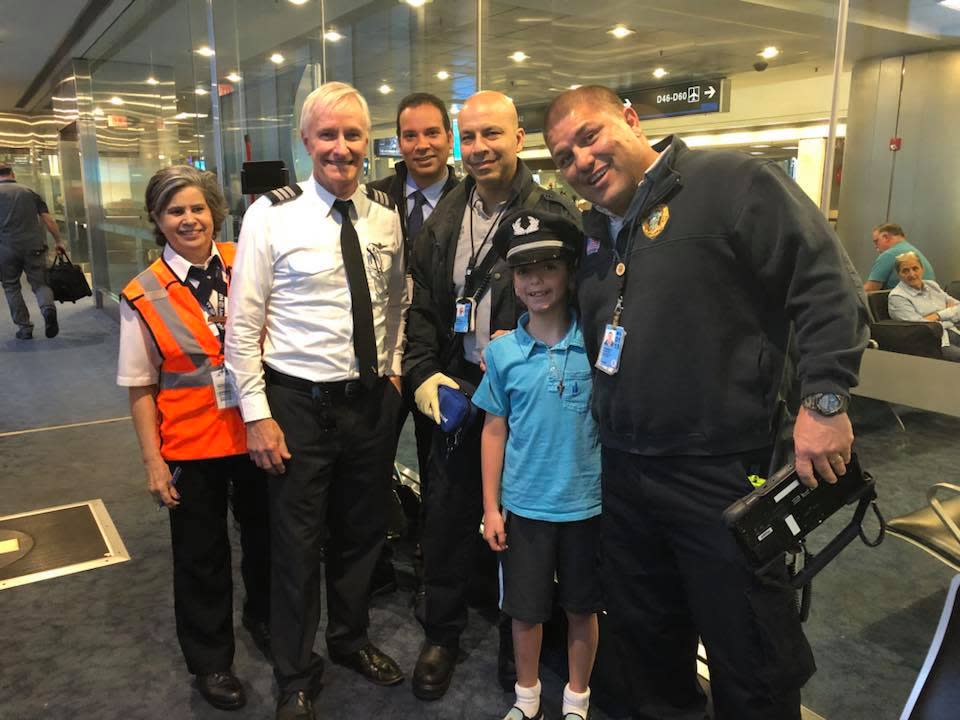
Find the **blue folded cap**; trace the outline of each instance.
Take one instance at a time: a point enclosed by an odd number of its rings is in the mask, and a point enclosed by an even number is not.
[[[474,421],[479,413],[479,411],[465,394],[459,390],[442,384],[438,389],[438,397],[440,409],[440,427],[443,432],[450,434],[469,427]]]

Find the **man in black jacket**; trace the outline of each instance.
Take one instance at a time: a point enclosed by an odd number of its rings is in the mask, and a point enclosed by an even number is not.
[[[423,224],[443,197],[459,183],[453,168],[447,164],[453,143],[453,138],[450,119],[444,101],[432,94],[419,92],[407,95],[398,104],[396,125],[399,148],[404,159],[394,166],[394,174],[367,184],[375,189],[385,192],[392,198],[399,210],[404,239],[405,265],[409,270],[414,241]],[[403,392],[405,403],[398,418],[397,432],[398,438],[408,414],[412,414],[414,419],[418,462],[422,495],[426,493],[429,448],[434,422],[416,411],[413,399],[413,389],[408,382],[403,382]],[[382,584],[382,573],[379,567],[374,583],[375,592]],[[412,281],[408,281],[408,296],[412,295]]]
[[[525,137],[512,102],[499,92],[479,92],[466,101],[459,117],[463,162],[469,176],[440,202],[417,238],[412,265],[414,292],[407,323],[407,346],[402,367],[421,411],[439,424],[438,387],[480,383],[482,352],[493,335],[514,329],[521,309],[514,293],[509,269],[493,250],[491,240],[501,216],[510,208],[531,207],[573,218],[577,213],[557,194],[536,185],[528,168],[517,158]],[[422,540],[424,593],[416,612],[427,636],[414,672],[413,691],[421,699],[439,699],[448,689],[458,652],[458,642],[467,620],[465,592],[475,553],[482,510],[479,444],[481,423],[477,422],[454,441],[435,427],[430,462],[430,484],[426,497]],[[454,331],[459,306],[468,324]]]
[[[834,482],[849,461],[853,436],[846,409],[867,338],[865,313],[847,257],[819,210],[775,164],[730,151],[694,151],[672,136],[652,147],[643,135],[637,114],[606,87],[590,86],[560,94],[547,109],[545,139],[565,180],[595,206],[584,216],[585,245],[578,276],[584,338],[596,367],[593,404],[602,446],[604,584],[608,613],[632,680],[629,700],[636,718],[703,719],[705,701],[696,679],[697,635],[707,648],[715,719],[721,720],[800,720],[800,689],[816,668],[801,627],[792,592],[759,582],[720,519],[725,507],[752,489],[747,476],[767,474],[775,432],[775,414],[791,322],[795,329],[802,403],[794,429],[796,468],[806,484]]]

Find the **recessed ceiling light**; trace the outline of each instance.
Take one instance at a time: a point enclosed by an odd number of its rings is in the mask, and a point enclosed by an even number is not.
[[[288,0],[290,3],[299,6],[304,4],[308,1],[306,0]]]
[[[618,39],[622,39],[636,32],[621,24],[619,24],[614,27],[607,32]]]
[[[392,87],[385,83],[378,87],[378,91],[382,94],[386,95],[392,92]]]
[[[772,147],[768,144],[755,144],[750,147],[761,149]]]
[[[116,106],[120,106],[124,104],[124,100],[118,96],[114,96],[110,98],[110,103]]]
[[[208,94],[208,92],[205,88],[201,87],[197,87],[195,90],[195,94],[200,96]]]
[[[422,7],[429,0],[401,0],[402,3],[407,4],[412,7]]]
[[[92,113],[96,116],[103,116],[104,112],[103,111],[100,107],[95,107]]]
[[[273,53],[269,58],[271,62],[278,65],[284,63],[284,57],[279,53]]]
[[[144,81],[149,85],[154,86],[155,86],[159,84],[159,82],[155,77],[151,76]]]
[[[783,146],[783,148],[781,149],[788,150],[797,150],[798,148],[798,146],[792,145],[788,146]]]
[[[960,0],[941,0],[939,4],[950,9],[956,10],[960,10]]]
[[[522,51],[516,51],[509,56],[507,56],[515,62],[519,63],[524,61],[530,57]]]
[[[332,28],[323,34],[324,39],[331,42],[337,42],[343,39],[344,36]]]
[[[651,74],[656,78],[663,78],[670,73],[662,67],[657,67]]]
[[[436,73],[436,77],[441,80],[445,80],[449,79],[450,75],[447,71],[443,70],[441,70]]]
[[[750,154],[755,156],[765,154],[761,151],[751,151]]]
[[[774,46],[768,46],[761,51],[758,55],[763,58],[768,60],[777,57],[780,53],[779,49]]]
[[[200,47],[196,51],[196,53],[205,57],[209,57],[215,54],[213,50],[205,45]]]
[[[573,84],[568,87],[570,88],[568,89],[573,90],[577,89],[582,86],[579,84]]]
[[[230,72],[226,77],[226,79],[232,82],[236,83],[241,81],[241,76],[235,72]]]

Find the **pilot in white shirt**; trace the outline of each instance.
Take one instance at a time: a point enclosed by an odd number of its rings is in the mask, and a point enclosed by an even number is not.
[[[243,222],[231,285],[225,346],[226,363],[237,384],[251,458],[269,473],[273,557],[271,627],[275,672],[279,691],[277,717],[313,718],[312,693],[318,687],[323,662],[311,651],[321,612],[320,574],[324,574],[328,610],[326,637],[328,656],[381,686],[400,683],[404,675],[394,661],[371,643],[367,635],[370,580],[385,540],[393,456],[394,424],[402,400],[399,391],[407,300],[400,217],[387,194],[358,185],[368,142],[370,119],[365,99],[350,85],[331,81],[312,92],[305,101],[300,122],[302,140],[313,161],[313,176],[305,182],[272,191],[249,207]]]

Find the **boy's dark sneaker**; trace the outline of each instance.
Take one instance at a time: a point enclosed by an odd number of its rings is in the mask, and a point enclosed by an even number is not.
[[[20,340],[28,340],[33,338],[32,332],[32,328],[28,328],[20,327],[14,336]]]

